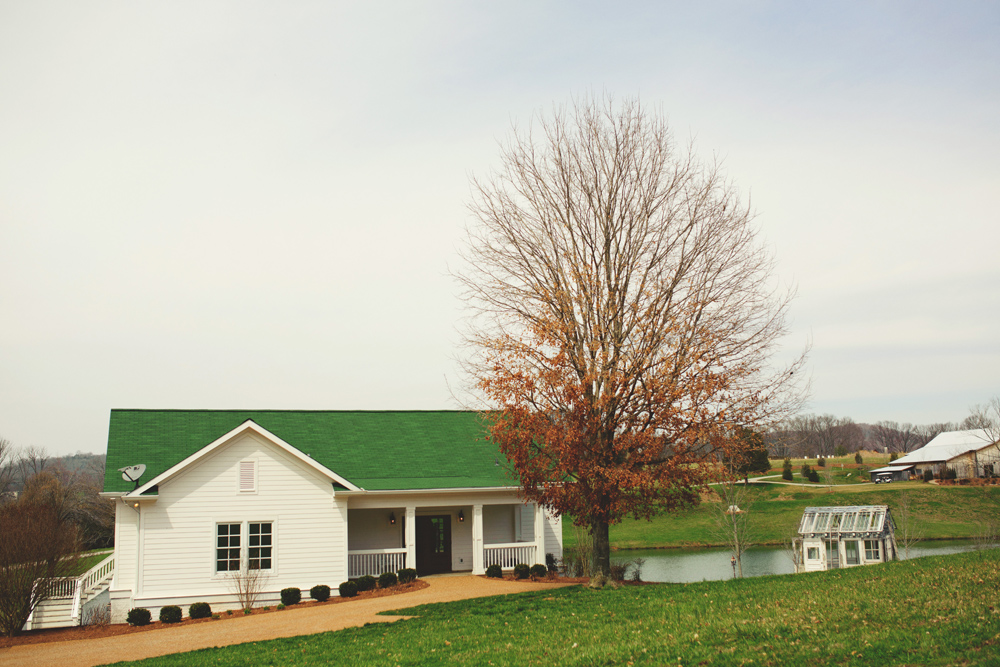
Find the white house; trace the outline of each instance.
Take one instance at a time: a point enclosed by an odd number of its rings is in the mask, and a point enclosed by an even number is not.
[[[942,432],[923,447],[894,461],[893,466],[914,465],[917,477],[921,476],[925,470],[931,470],[936,477],[942,477],[947,469],[953,469],[957,478],[975,478],[1000,476],[1000,443],[995,444],[989,432],[983,429]]]
[[[475,412],[414,412],[113,410],[111,414],[104,495],[116,498],[114,574],[109,586],[113,621],[120,622],[131,607],[146,607],[156,616],[161,606],[206,601],[215,609],[237,608],[233,576],[249,567],[263,571],[267,581],[260,604],[276,603],[282,588],[327,584],[333,589],[349,578],[412,567],[421,575],[459,571],[483,573],[490,564],[545,563],[547,554],[562,558],[561,519],[518,499],[516,482]],[[146,470],[135,483],[123,479],[121,469],[142,464]]]
[[[887,505],[870,506],[806,507],[798,531],[799,537],[792,542],[796,572],[818,571],[878,563],[896,559],[897,555],[893,521]]]

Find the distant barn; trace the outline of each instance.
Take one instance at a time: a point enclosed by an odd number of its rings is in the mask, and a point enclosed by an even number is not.
[[[885,562],[897,558],[893,521],[888,506],[884,505],[869,506],[821,507],[807,507],[804,511],[798,532],[799,537],[793,541],[796,572],[818,571]]]

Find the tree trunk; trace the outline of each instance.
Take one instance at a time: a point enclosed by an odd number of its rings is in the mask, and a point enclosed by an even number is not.
[[[591,526],[591,532],[593,539],[593,574],[601,573],[606,577],[610,575],[610,553],[609,524],[605,521],[595,521]]]

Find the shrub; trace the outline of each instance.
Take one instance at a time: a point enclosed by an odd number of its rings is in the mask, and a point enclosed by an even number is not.
[[[374,576],[368,575],[363,575],[356,580],[357,588],[359,592],[369,591],[375,588],[377,580]]]
[[[898,459],[898,453],[894,452],[890,454],[889,461],[890,463]]]
[[[207,618],[212,616],[211,606],[205,602],[195,602],[190,605],[189,610],[189,618],[194,619]]]
[[[413,582],[417,577],[417,571],[412,568],[402,568],[397,573],[399,582],[404,584]]]
[[[821,467],[825,467],[826,463],[826,459],[822,457],[820,457],[817,461],[817,466]]]
[[[923,481],[928,482],[934,479],[934,475],[932,469],[925,469],[923,472]]]
[[[358,592],[358,585],[353,581],[346,581],[341,583],[338,588],[340,596],[344,598],[348,598],[356,596]]]
[[[150,623],[151,619],[151,614],[149,610],[145,608],[132,608],[127,615],[126,620],[129,625],[136,626],[144,626]]]
[[[281,602],[287,606],[298,604],[301,600],[301,589],[294,587],[291,587],[280,590]]]
[[[790,458],[785,458],[783,464],[782,479],[789,481],[793,480],[793,470]]]
[[[947,480],[953,480],[957,478],[957,471],[953,468],[946,468],[943,478]]]
[[[173,605],[168,605],[161,608],[159,615],[160,622],[167,623],[176,623],[181,621],[182,617],[182,612],[179,606]]]
[[[820,480],[819,474],[815,470],[811,470],[808,478],[810,482],[814,483],[818,483]]]
[[[229,616],[232,616],[233,614],[233,610],[229,609],[230,610],[226,610],[226,614]]]
[[[863,458],[859,450],[858,452],[856,452],[854,457],[855,463],[860,465],[863,464]]]
[[[486,576],[492,578],[502,578],[503,574],[500,565],[494,564],[489,566],[486,570]]]
[[[846,448],[842,445],[837,445],[835,448],[835,456],[840,457],[846,456],[848,452]]]
[[[805,479],[809,479],[810,475],[812,471],[811,467],[807,464],[803,464],[800,470],[801,476]]]
[[[218,620],[221,618],[221,614],[217,613],[213,613],[210,617],[214,620]]]
[[[536,564],[530,567],[530,575],[532,579],[540,579],[546,577],[548,573],[548,570],[546,566],[541,564]]]
[[[310,597],[320,602],[326,601],[330,596],[330,587],[326,585],[316,585],[310,589]]]
[[[558,565],[556,557],[553,553],[546,553],[546,566],[549,573],[556,573],[558,570]]]
[[[613,581],[624,581],[626,572],[628,568],[629,562],[613,561],[610,564],[609,576],[608,578]]]
[[[528,565],[523,563],[518,563],[513,567],[514,574],[516,579],[527,579],[530,573],[530,569]]]
[[[383,572],[378,579],[378,587],[382,589],[388,588],[396,585],[398,581],[396,574],[392,572]]]
[[[249,608],[244,608],[243,611],[244,615],[251,615],[252,613],[252,609],[248,607]]]
[[[279,611],[283,610],[287,607],[284,604],[280,603],[279,602],[277,606],[276,604],[276,609]]]

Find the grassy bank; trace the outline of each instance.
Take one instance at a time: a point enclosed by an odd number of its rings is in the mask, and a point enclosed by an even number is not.
[[[411,608],[392,613],[417,616],[398,623],[172,655],[136,663],[147,667],[265,665],[561,665],[804,665],[849,663],[853,665],[996,665],[1000,656],[1000,549],[810,574],[690,584],[663,584],[593,591],[579,587]]]
[[[976,538],[990,519],[1000,516],[1000,487],[941,487],[920,482],[907,482],[884,485],[842,485],[831,489],[767,484],[754,485],[753,504],[743,508],[751,512],[750,519],[754,544],[782,544],[796,531],[804,508],[808,506],[830,506],[888,504],[899,526],[901,516],[900,507],[902,493],[907,492],[913,514],[924,539]],[[628,520],[611,528],[611,542],[615,548],[624,549],[720,545],[721,541],[715,536],[716,503],[704,502],[697,507],[643,521]],[[564,544],[569,547],[575,546],[579,534],[567,517],[564,521]]]

